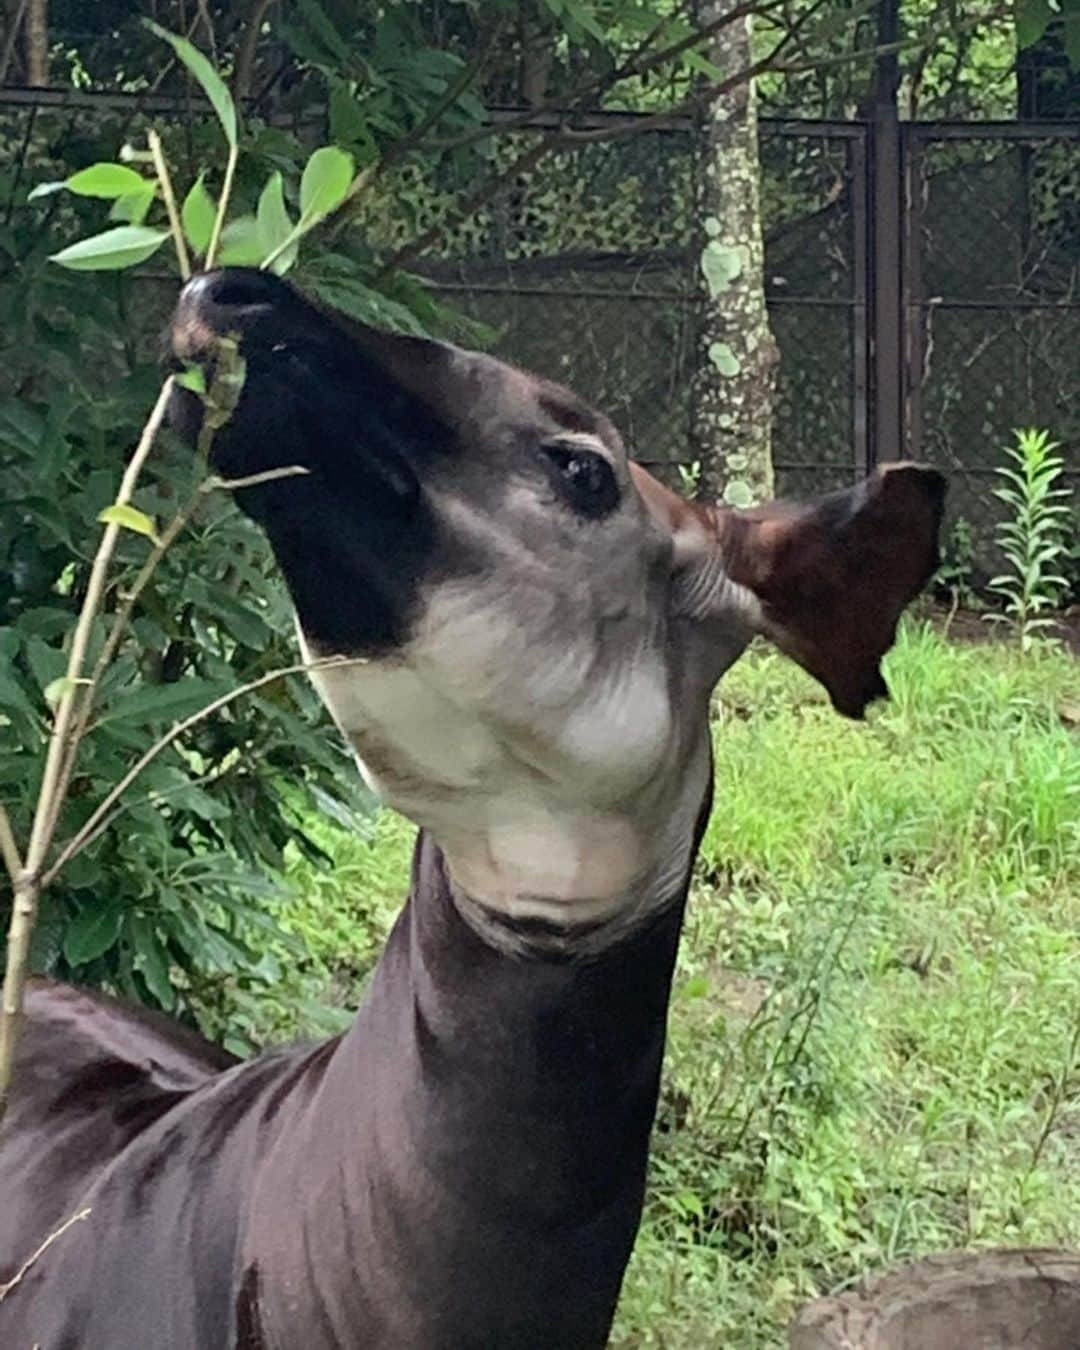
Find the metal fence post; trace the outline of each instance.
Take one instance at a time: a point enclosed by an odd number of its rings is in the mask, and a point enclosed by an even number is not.
[[[902,259],[903,181],[902,143],[897,104],[899,69],[896,44],[899,38],[899,0],[881,0],[878,17],[878,43],[883,49],[878,59],[871,129],[871,222],[872,258],[871,311],[872,336],[872,393],[873,405],[871,455],[874,463],[901,457],[905,443],[903,420]]]

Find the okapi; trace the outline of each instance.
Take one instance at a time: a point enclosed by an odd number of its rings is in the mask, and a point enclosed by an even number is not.
[[[640,1216],[673,969],[691,868],[713,796],[709,709],[712,687],[756,634],[764,634],[820,680],[838,711],[854,718],[886,691],[879,666],[902,612],[934,570],[944,486],[937,472],[900,462],[812,503],[741,510],[688,504],[630,461],[614,426],[565,389],[492,358],[433,341],[376,332],[317,306],[275,276],[231,268],[195,278],[182,292],[171,335],[181,361],[209,361],[220,335],[238,334],[247,365],[242,397],[213,449],[216,472],[233,479],[297,465],[308,471],[238,488],[237,502],[264,529],[292,596],[305,657],[363,657],[311,675],[372,788],[420,826],[410,892],[351,1030],[336,1039],[239,1061],[166,1020],[95,994],[40,981],[33,984],[9,1114],[0,1137],[0,1281],[23,1272],[0,1305],[2,1350],[584,1350],[605,1345]],[[193,439],[202,411],[193,393],[176,390],[174,420]]]

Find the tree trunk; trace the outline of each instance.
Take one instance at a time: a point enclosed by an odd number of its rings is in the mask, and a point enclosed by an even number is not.
[[[703,233],[698,273],[702,294],[699,358],[691,392],[691,456],[700,466],[697,495],[741,507],[773,496],[771,419],[777,352],[768,321],[764,289],[756,99],[752,81],[709,99],[701,135],[698,204]],[[723,26],[712,41],[709,58],[724,75],[746,69],[751,63],[749,17]],[[698,19],[704,25],[717,20],[729,6],[729,0],[701,0]]]
[[[25,21],[26,82],[30,86],[47,86],[49,81],[48,0],[29,0]]]

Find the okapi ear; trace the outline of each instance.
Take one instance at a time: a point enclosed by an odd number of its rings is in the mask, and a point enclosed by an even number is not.
[[[924,587],[939,563],[938,544],[946,481],[934,469],[903,462],[883,466],[858,485],[802,504],[776,503],[748,510],[695,506],[668,490],[635,464],[634,480],[651,515],[671,533],[685,611],[704,617],[718,607],[734,608],[751,627],[765,635],[824,684],[837,711],[858,719],[872,700],[888,695],[879,662],[894,640],[899,615]]]
[[[839,713],[860,718],[869,702],[888,694],[879,661],[893,643],[900,613],[922,590],[939,564],[938,539],[944,504],[945,480],[937,471],[916,464],[901,462],[881,467],[858,485],[798,506],[780,503],[745,511],[721,509],[716,514],[717,538],[726,576],[755,595],[762,611],[755,626],[824,685]]]

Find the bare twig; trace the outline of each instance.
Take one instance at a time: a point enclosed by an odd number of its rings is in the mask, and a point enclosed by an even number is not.
[[[223,478],[213,475],[206,479],[200,487],[200,492],[206,493],[217,489],[232,491],[291,477],[309,475],[311,470],[301,465],[291,465],[230,479]]]
[[[251,10],[244,22],[244,34],[237,52],[233,81],[233,96],[238,103],[249,95],[254,66],[263,22],[270,7],[274,0],[252,0]]]
[[[0,803],[0,852],[14,888],[23,870],[23,865],[8,814],[4,806]]]
[[[471,86],[476,83],[493,52],[498,38],[504,28],[501,18],[495,25],[484,47],[471,62],[467,64],[430,109],[406,134],[393,144],[377,162],[366,166],[355,177],[345,198],[333,214],[326,236],[332,241],[348,226],[350,218],[349,208],[366,188],[377,178],[384,176],[387,171],[421,143],[428,132],[437,126],[445,115]],[[261,265],[265,270],[294,241],[290,235]]]
[[[85,1220],[93,1213],[89,1206],[70,1216],[64,1223],[47,1237],[23,1264],[9,1281],[0,1284],[0,1304],[18,1286],[32,1267],[58,1239],[77,1223]]]
[[[215,220],[204,263],[204,268],[207,272],[212,268],[218,249],[224,225],[238,160],[238,145],[230,144],[222,191]]]
[[[49,885],[68,861],[96,838],[108,825],[115,814],[113,808],[130,785],[152,761],[194,726],[244,696],[290,675],[337,667],[365,664],[366,659],[336,656],[313,662],[296,664],[274,670],[219,697],[175,725],[136,761],[101,801],[78,832],[62,846],[55,860],[41,878],[41,886]]]
[[[89,678],[82,686],[77,718],[68,739],[64,763],[50,818],[50,836],[54,833],[78,758],[79,749],[88,726],[98,688],[117,651],[137,603],[163,557],[190,520],[201,498],[196,494],[173,518],[158,538],[133,583],[114,619],[112,626]]]
[[[590,110],[619,84],[628,79],[642,76],[705,43],[722,29],[748,16],[761,15],[782,7],[787,0],[747,0],[744,4],[737,5],[713,22],[697,28],[689,35],[650,56],[646,55],[647,46],[662,29],[655,28],[621,65],[581,87],[568,102],[561,96],[495,123],[489,123],[454,140],[433,143],[424,148],[456,150],[490,137],[501,136],[525,129],[545,114],[557,117],[565,124],[574,116]],[[673,115],[671,108],[656,112],[655,117],[666,119]],[[736,84],[749,77],[740,71],[730,78]],[[643,128],[650,118],[638,116],[638,125]]]
[[[160,184],[174,242],[180,273],[183,280],[187,281],[191,275],[191,267],[183,228],[174,193],[171,177],[159,135],[155,130],[150,130],[147,139],[152,156],[156,175]]]

